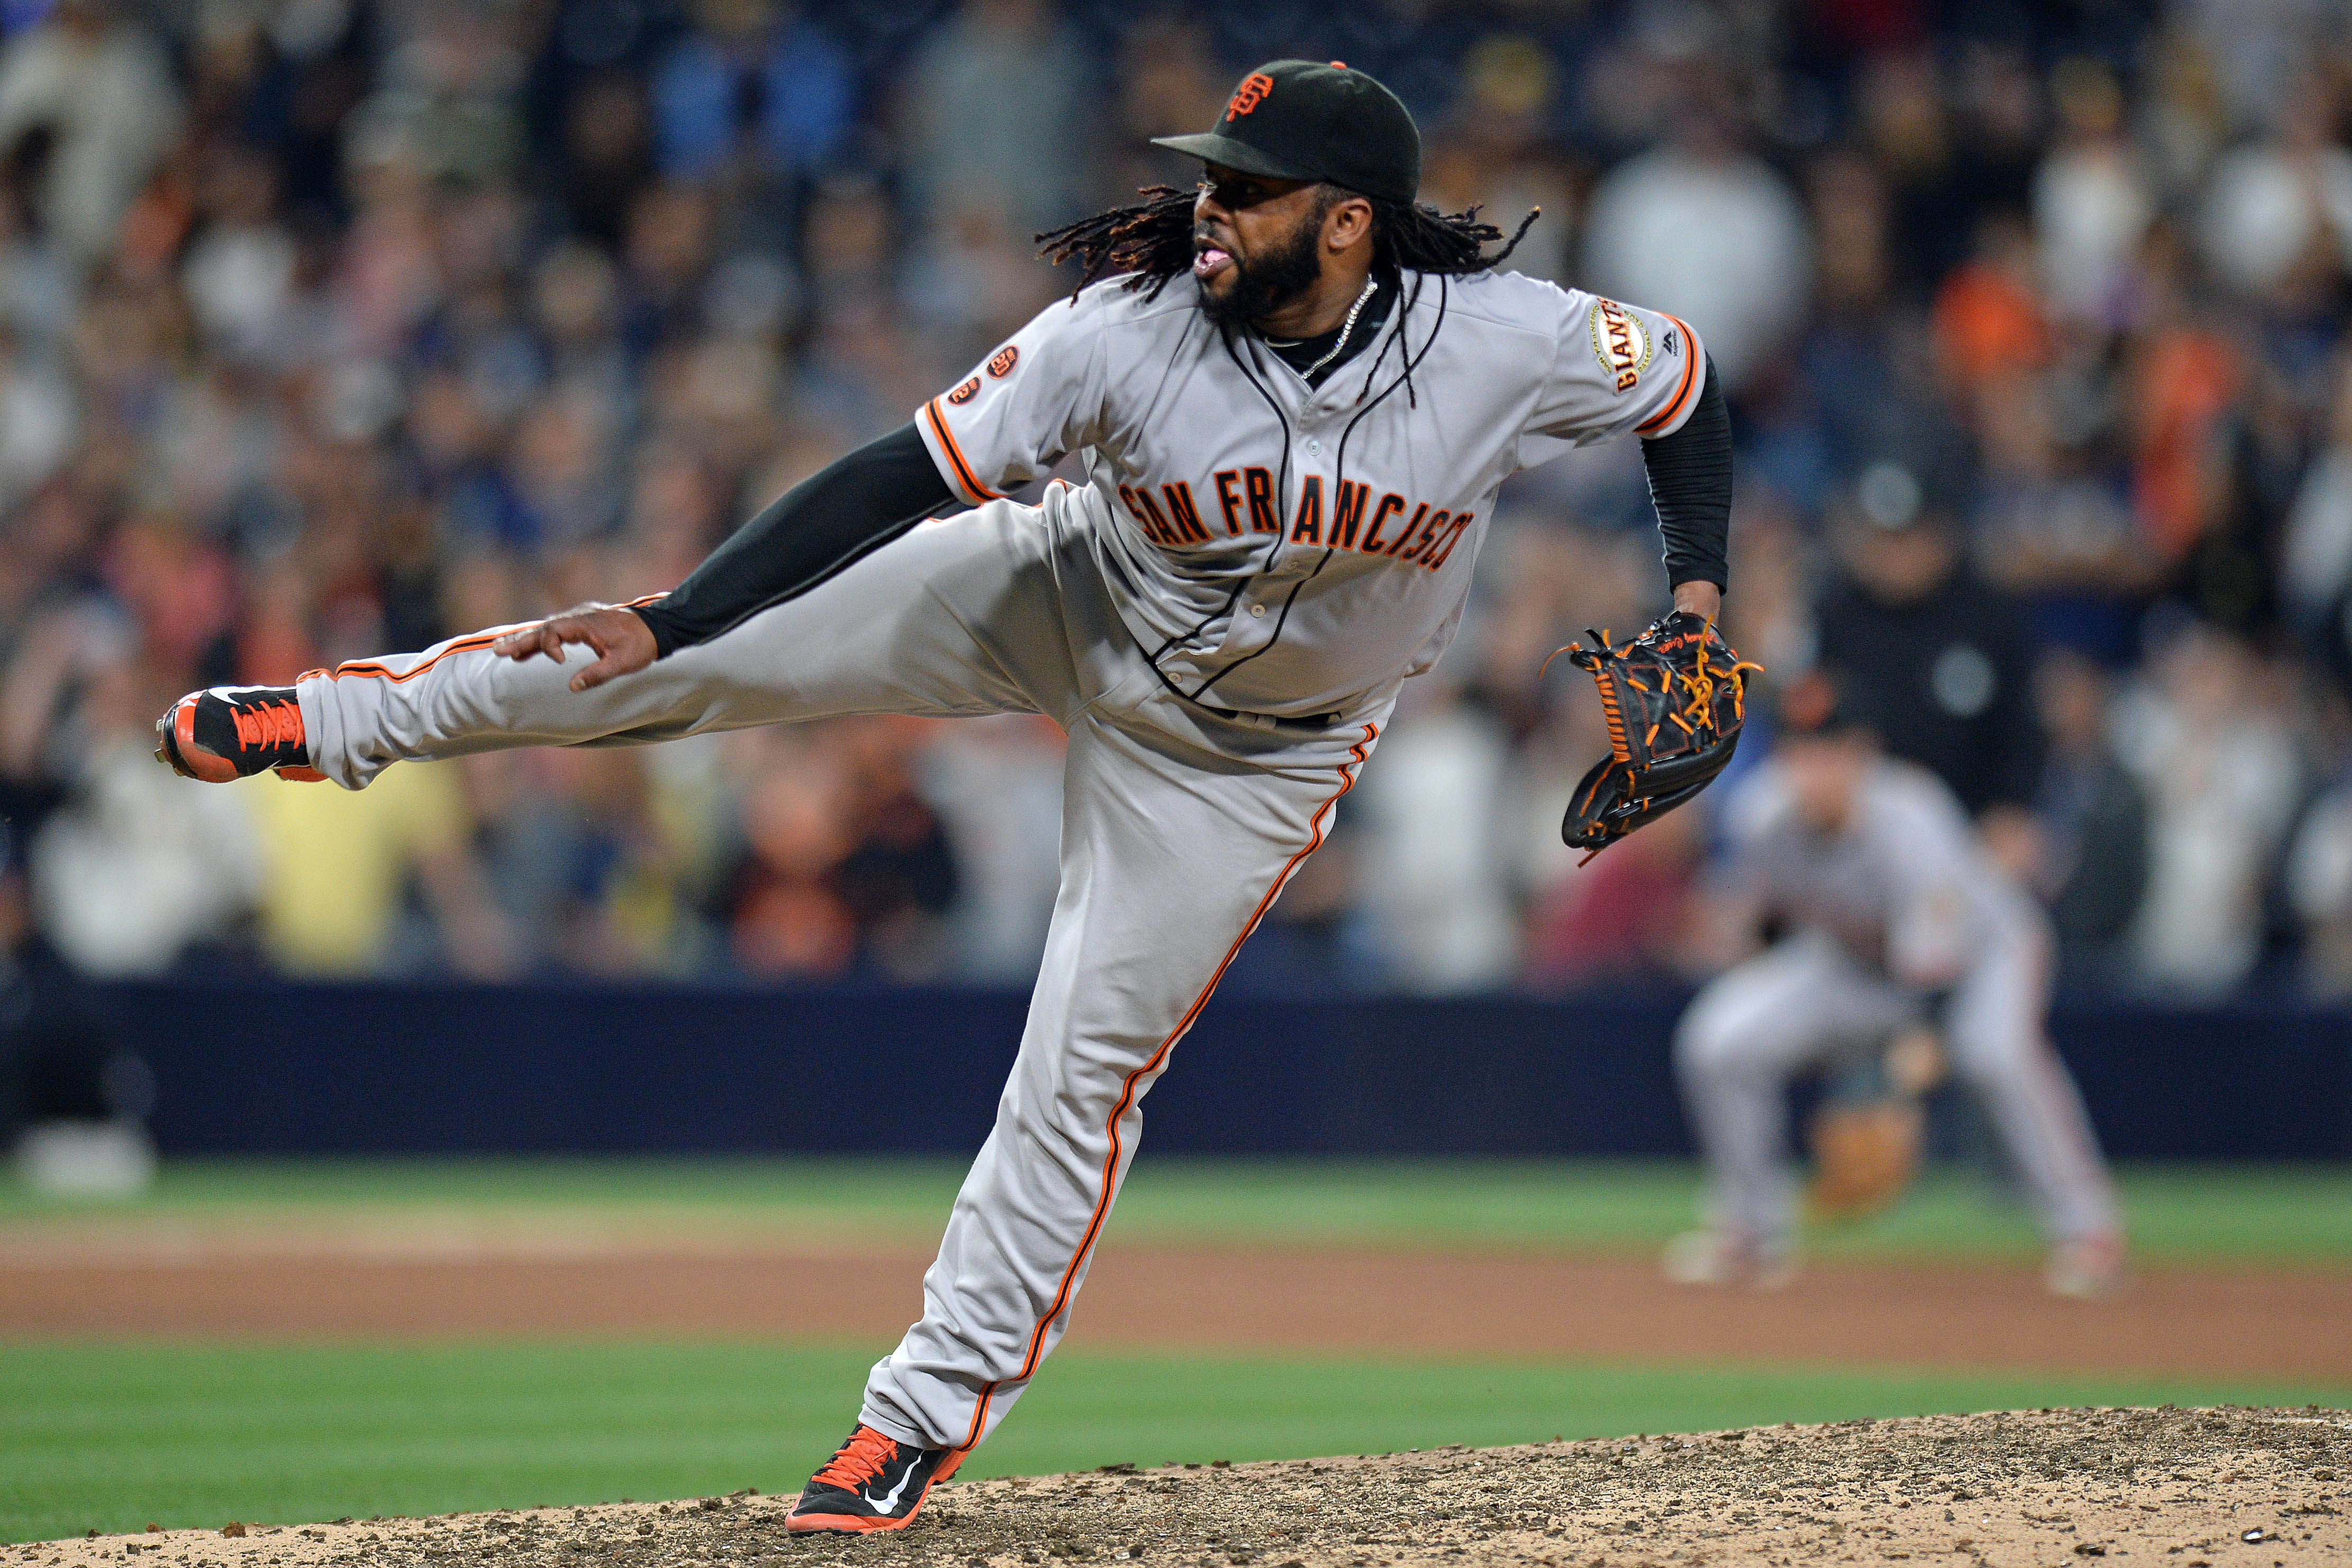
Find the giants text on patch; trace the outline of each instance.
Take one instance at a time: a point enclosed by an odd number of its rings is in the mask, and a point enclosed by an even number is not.
[[[1606,299],[1596,299],[1589,312],[1590,330],[1596,360],[1619,394],[1633,388],[1653,355],[1653,342],[1642,321],[1623,306]]]

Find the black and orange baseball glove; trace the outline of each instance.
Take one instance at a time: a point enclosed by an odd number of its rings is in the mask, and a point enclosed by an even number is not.
[[[1729,763],[1743,723],[1745,679],[1761,667],[1738,658],[1712,622],[1679,610],[1658,621],[1633,641],[1613,648],[1603,633],[1589,633],[1596,646],[1572,645],[1562,651],[1597,681],[1612,751],[1585,775],[1574,793],[1561,828],[1566,843],[1595,853],[1695,796]]]

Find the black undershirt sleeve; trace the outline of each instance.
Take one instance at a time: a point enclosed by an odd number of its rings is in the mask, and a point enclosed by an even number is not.
[[[1733,489],[1733,451],[1728,411],[1710,354],[1705,363],[1706,379],[1697,402],[1685,422],[1672,435],[1643,441],[1643,458],[1663,538],[1669,585],[1702,580],[1724,588],[1727,576],[1727,539]]]
[[[712,552],[680,585],[656,602],[634,607],[654,633],[658,657],[719,637],[756,613],[820,585],[955,499],[912,423],[842,458],[764,508]]]

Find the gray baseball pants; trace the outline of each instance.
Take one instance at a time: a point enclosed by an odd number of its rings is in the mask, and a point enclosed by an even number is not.
[[[1709,1175],[1712,1218],[1727,1231],[1767,1243],[1788,1236],[1795,1220],[1796,1189],[1785,1160],[1786,1086],[1799,1072],[1873,1048],[1923,1016],[1917,995],[1865,968],[1824,934],[1801,932],[1726,973],[1703,990],[1683,1018],[1675,1043],[1675,1064]],[[2106,1170],[2074,1082],[2042,1032],[2047,995],[2047,939],[2034,928],[1998,935],[1955,989],[1944,1023],[1944,1045],[1955,1076],[1979,1096],[2022,1179],[2045,1233],[2055,1242],[2120,1232],[2120,1217]]]
[[[344,787],[360,788],[390,763],[528,745],[643,743],[713,730],[854,714],[969,715],[1029,710],[1055,717],[1067,731],[1060,888],[1021,1045],[992,1128],[955,1201],[937,1260],[924,1277],[924,1315],[870,1373],[861,1419],[889,1436],[928,1447],[971,1447],[995,1426],[1060,1338],[1140,1131],[1140,1104],[1245,938],[1329,826],[1338,799],[1352,786],[1394,699],[1392,689],[1344,723],[1319,729],[1223,720],[1169,693],[1118,619],[1088,544],[1087,513],[1059,486],[1035,509],[1003,500],[918,528],[807,595],[761,613],[729,633],[583,694],[567,689],[578,664],[507,660],[487,651],[495,631],[454,639],[420,654],[357,662],[300,682],[297,691],[316,767]]]

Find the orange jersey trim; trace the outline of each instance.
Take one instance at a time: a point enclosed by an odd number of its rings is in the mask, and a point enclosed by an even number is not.
[[[982,482],[961,452],[939,406],[939,399],[935,397],[924,405],[924,412],[967,495],[987,500],[1002,499],[999,493]]]
[[[1018,1379],[1031,1377],[1044,1352],[1044,1338],[1048,1327],[1067,1306],[1079,1270],[1105,1221],[1114,1195],[1116,1170],[1123,1146],[1118,1129],[1121,1119],[1134,1102],[1139,1079],[1158,1068],[1206,1005],[1220,980],[1297,867],[1324,841],[1326,818],[1356,781],[1351,767],[1360,769],[1379,732],[1376,725],[1366,724],[1364,737],[1351,747],[1351,763],[1339,764],[1341,782],[1338,790],[1318,807],[1311,819],[1309,841],[1287,861],[1268,888],[1192,1004],[1150,1058],[1128,1076],[1106,1126],[1111,1145],[1103,1167],[1103,1190],[1087,1230],[1065,1272],[1052,1307],[1038,1320]],[[992,1384],[982,1398],[982,1410],[994,1387]],[[980,1423],[976,1415],[971,1438],[976,1441]]]
[[[1694,389],[1700,363],[1697,341],[1681,320],[1669,314],[1664,319],[1674,322],[1683,334],[1686,345],[1682,380],[1666,407],[1635,427],[1635,434],[1644,436],[1672,422],[1682,410]]]

